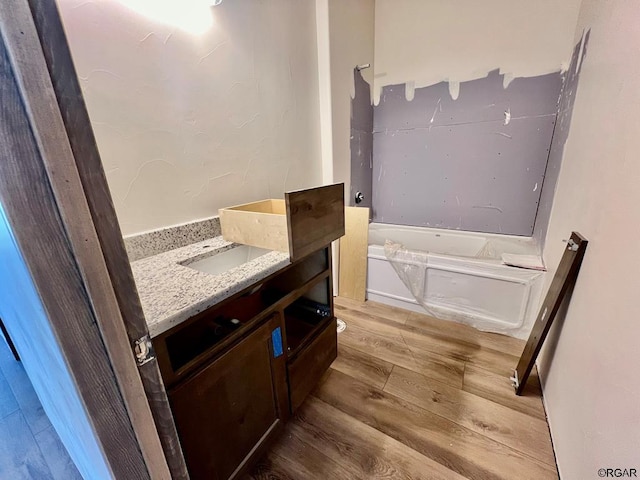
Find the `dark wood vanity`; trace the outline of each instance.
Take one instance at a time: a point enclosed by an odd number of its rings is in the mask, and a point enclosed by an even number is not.
[[[299,256],[288,266],[154,338],[153,342],[191,478],[224,480],[238,478],[250,468],[317,384],[337,355],[336,320],[334,316],[330,243],[303,256]],[[337,238],[345,232],[343,222],[329,238]],[[326,224],[319,232],[326,236]]]

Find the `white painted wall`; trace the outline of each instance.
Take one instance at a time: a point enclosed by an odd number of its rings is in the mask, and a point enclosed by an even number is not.
[[[638,299],[640,288],[640,254],[637,240],[640,236],[640,99],[640,62],[636,49],[640,42],[640,4],[635,0],[618,0],[614,2],[583,0],[575,42],[579,40],[584,28],[591,28],[590,41],[580,76],[570,133],[567,142],[554,201],[544,254],[547,266],[556,267],[564,250],[563,242],[574,229],[590,240],[575,291],[561,331],[555,329],[539,362],[550,424],[562,479],[598,478],[598,468],[640,468],[640,372],[639,368],[640,310]]]
[[[375,0],[375,75],[374,96],[378,102],[381,86],[413,82],[418,87],[434,84],[444,80],[463,81],[482,77],[495,68],[516,77],[540,75],[560,70],[568,62],[573,44],[573,37],[580,0],[539,0],[534,2],[525,0],[487,0],[480,2],[473,0]]]
[[[374,61],[374,22],[375,0],[329,0],[328,4],[329,10],[330,72],[331,83],[332,127],[333,182],[345,182],[345,195],[349,196],[351,159],[350,138],[351,100],[355,94],[353,71],[355,66],[370,63],[371,67],[362,71],[362,76],[373,85]],[[349,204],[349,197],[345,202]]]
[[[318,57],[319,95],[320,107],[321,151],[322,173],[323,183],[328,184],[333,183],[333,140],[332,117],[331,88],[331,63],[330,40],[329,13],[329,0],[316,0],[316,22]]]
[[[315,9],[315,0],[224,0],[220,6],[188,10],[199,2],[132,0],[58,0],[63,20],[123,233],[129,234],[214,216],[220,207],[271,197],[282,197],[285,191],[321,184],[320,137]],[[136,6],[134,11],[123,4]]]

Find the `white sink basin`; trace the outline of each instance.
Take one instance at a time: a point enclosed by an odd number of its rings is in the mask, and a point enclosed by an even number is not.
[[[218,275],[255,259],[261,256],[271,252],[271,250],[263,249],[246,245],[239,245],[230,249],[195,262],[185,265],[196,270],[209,274]]]

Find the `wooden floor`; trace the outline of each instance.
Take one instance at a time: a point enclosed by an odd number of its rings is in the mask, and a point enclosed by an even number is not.
[[[82,480],[80,475],[47,417],[26,373],[21,363],[16,361],[10,351],[4,339],[0,334],[0,480]]]
[[[509,380],[525,342],[505,336],[483,333],[466,326],[370,302],[363,303],[336,298],[336,316],[347,322],[347,330],[338,336],[339,355],[320,385],[287,426],[279,441],[248,478],[263,479],[474,479],[537,480],[558,478],[550,437],[541,400],[539,381],[534,371],[524,396],[516,398]]]

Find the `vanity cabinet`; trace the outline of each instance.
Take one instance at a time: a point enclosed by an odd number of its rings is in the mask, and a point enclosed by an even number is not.
[[[272,345],[272,336],[282,324],[277,312],[254,332],[241,340],[218,358],[210,362],[194,375],[169,392],[169,396],[182,445],[192,478],[226,479],[235,477],[235,472],[242,467],[254,451],[259,450],[262,445],[287,417],[289,408],[286,378],[286,365],[284,353],[277,355]]]
[[[337,336],[333,305],[330,247],[325,246],[228,299],[210,308],[153,339],[154,346],[191,478],[224,480],[238,478],[246,472],[275,438],[283,425],[308,396],[337,355]]]

